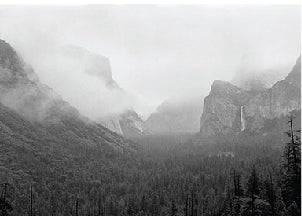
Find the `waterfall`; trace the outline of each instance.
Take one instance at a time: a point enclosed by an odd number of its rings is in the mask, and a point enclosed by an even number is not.
[[[241,131],[244,131],[245,129],[245,123],[244,116],[242,115],[244,115],[243,111],[244,113],[244,108],[242,105],[240,108],[240,113],[241,127]]]

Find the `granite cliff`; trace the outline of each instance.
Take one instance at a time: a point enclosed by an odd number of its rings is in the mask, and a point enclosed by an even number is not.
[[[0,39],[0,132],[2,141],[12,140],[11,145],[16,145],[23,142],[23,146],[30,146],[32,147],[41,145],[50,146],[61,148],[69,146],[69,150],[73,148],[84,146],[89,147],[97,147],[114,151],[125,151],[132,150],[131,143],[97,123],[81,115],[76,109],[66,102],[48,86],[42,84],[39,80],[33,69],[22,60],[22,59],[10,45],[4,41]]]
[[[145,123],[134,110],[128,110],[120,114],[107,116],[107,117],[100,118],[99,121],[102,125],[110,130],[126,137],[135,137],[147,134],[147,130],[145,126]]]
[[[279,118],[288,114],[292,111],[301,109],[301,57],[299,57],[295,65],[286,78],[277,82],[272,87],[260,91],[255,94],[255,91],[250,91],[242,89],[230,83],[221,81],[215,81],[212,85],[210,93],[204,100],[204,108],[200,123],[200,131],[203,136],[209,136],[217,134],[233,134],[244,131],[256,132],[261,130],[264,126],[266,120]]]

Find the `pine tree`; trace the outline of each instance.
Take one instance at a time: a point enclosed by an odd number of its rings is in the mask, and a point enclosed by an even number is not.
[[[171,216],[176,216],[177,212],[177,208],[176,207],[175,202],[176,201],[172,200],[171,209]]]
[[[2,186],[3,184],[2,193],[0,199],[0,210],[1,216],[8,216],[11,211],[13,210],[12,206],[8,200],[6,198],[7,190],[7,186],[10,184],[8,183],[3,183]]]
[[[272,179],[271,174],[270,174],[269,178],[266,179],[264,183],[265,190],[265,194],[266,198],[270,205],[270,215],[275,216],[276,214],[276,194],[274,186]]]
[[[234,195],[239,197],[243,195],[243,191],[241,183],[241,178],[240,174],[236,174],[235,169],[233,172],[233,177],[234,191]]]
[[[293,118],[291,115],[289,118],[289,131],[285,132],[290,139],[290,141],[286,144],[283,155],[284,161],[282,169],[282,177],[281,182],[282,196],[285,203],[288,208],[294,201],[298,206],[299,210],[301,206],[301,194],[300,190],[301,176],[301,169],[300,165],[301,159],[301,148],[300,150],[301,143],[300,138],[297,134],[301,131],[295,131],[293,127]]]
[[[78,212],[78,203],[79,205],[78,199],[76,199],[75,206],[75,215],[78,216],[79,215]]]
[[[134,199],[135,198],[130,198],[130,200],[128,202],[128,206],[127,211],[128,215],[131,215],[129,216],[134,215],[135,215],[136,211],[137,213],[136,205]]]
[[[188,211],[189,201],[189,197],[188,193],[186,197],[185,210],[185,216],[188,216]]]
[[[247,187],[247,193],[248,195],[251,199],[251,205],[250,203],[251,212],[252,216],[256,215],[255,214],[255,201],[260,192],[260,182],[254,165],[251,174],[251,175],[248,180]]]
[[[33,216],[33,195],[32,186],[30,186],[30,216]]]
[[[146,197],[144,194],[141,199],[140,205],[140,209],[144,212],[147,208],[147,204]]]
[[[281,194],[280,187],[278,190],[277,188],[276,199],[276,216],[281,216],[285,215],[286,207],[284,202],[283,201]]]
[[[229,197],[230,201],[229,206],[229,210],[231,215],[240,215],[241,209],[241,198],[243,195],[243,191],[241,183],[241,175],[234,170],[233,171],[232,175],[233,183],[233,188],[234,188],[232,192],[233,192],[232,195],[229,191]]]
[[[192,191],[191,196],[191,216],[193,216],[194,212],[194,195]]]

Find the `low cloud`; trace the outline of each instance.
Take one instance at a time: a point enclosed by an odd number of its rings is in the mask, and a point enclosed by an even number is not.
[[[84,114],[92,118],[121,111],[133,106],[138,112],[145,115],[155,110],[158,105],[169,98],[178,98],[197,97],[201,95],[207,95],[213,81],[218,79],[231,81],[235,73],[250,74],[255,72],[278,68],[288,72],[300,54],[301,41],[300,28],[300,6],[189,6],[181,5],[173,7],[160,7],[152,5],[95,5],[91,6],[0,6],[0,36],[15,47],[28,63],[32,65],[42,82],[50,86],[66,100],[76,107]],[[97,73],[87,73],[83,62],[73,62],[72,58],[63,55],[57,50],[68,45],[79,47],[107,57],[110,61],[113,77],[121,88],[125,90],[126,96],[122,91],[109,89],[106,82],[101,79]],[[97,64],[92,67],[103,67]]]

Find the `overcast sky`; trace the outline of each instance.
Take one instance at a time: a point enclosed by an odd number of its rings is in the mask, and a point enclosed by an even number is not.
[[[113,77],[123,89],[138,100],[133,106],[142,114],[149,113],[164,100],[168,98],[187,97],[193,97],[204,95],[208,93],[213,80],[232,80],[235,73],[242,71],[256,72],[269,69],[280,68],[286,72],[290,70],[300,53],[300,6],[180,6],[128,5],[119,6],[107,5],[92,5],[88,6],[0,6],[0,37],[10,43],[35,67],[41,52],[45,52],[45,47],[69,44],[79,46],[110,58]],[[42,81],[57,90],[66,99],[72,91],[67,92],[61,91],[54,78],[55,74],[51,71],[42,71],[36,70]]]

